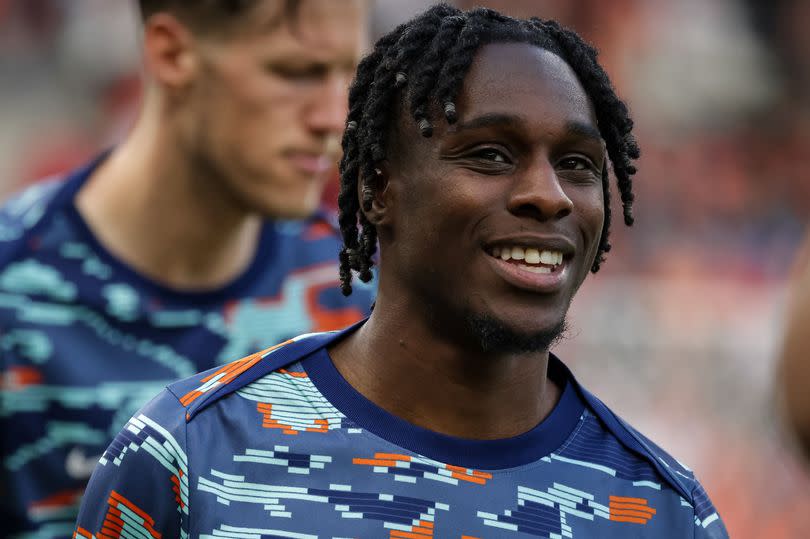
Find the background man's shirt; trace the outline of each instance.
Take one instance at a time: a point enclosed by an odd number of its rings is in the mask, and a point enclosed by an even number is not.
[[[355,391],[335,369],[325,347],[341,333],[305,336],[215,370],[172,384],[134,417],[106,451],[89,485],[76,530],[76,537],[235,538],[468,538],[656,538],[727,538],[725,529],[705,492],[691,472],[617,418],[601,402],[580,387],[559,359],[550,360],[549,376],[564,388],[560,402],[544,421],[526,434],[505,440],[473,441],[442,435],[414,426],[382,410]]]
[[[100,245],[75,208],[73,198],[98,162],[69,176],[66,181],[39,184],[21,193],[0,210],[0,527],[3,535],[36,538],[68,537],[72,534],[81,494],[101,454],[128,419],[166,384],[261,349],[259,343],[278,342],[302,333],[342,327],[363,317],[371,302],[371,291],[362,287],[348,299],[339,292],[337,259],[340,243],[336,230],[324,215],[298,222],[266,222],[255,257],[244,273],[225,288],[209,292],[177,292],[135,273]]]

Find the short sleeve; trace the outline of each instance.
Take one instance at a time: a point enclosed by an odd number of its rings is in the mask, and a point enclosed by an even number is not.
[[[188,536],[188,459],[185,444],[185,410],[171,392],[165,390],[131,418],[104,453],[94,471],[84,496],[77,523],[75,539],[107,536],[173,539]]]

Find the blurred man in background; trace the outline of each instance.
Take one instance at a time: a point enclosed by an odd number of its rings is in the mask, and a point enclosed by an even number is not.
[[[20,537],[69,537],[81,496],[98,457],[125,420],[168,382],[253,351],[257,344],[282,340],[299,333],[337,328],[360,318],[370,306],[370,292],[346,300],[336,286],[338,237],[330,219],[317,209],[321,193],[336,160],[345,119],[348,84],[365,42],[367,7],[364,1],[301,0],[203,1],[141,0],[144,62],[147,74],[141,115],[126,141],[60,181],[39,184],[14,197],[0,213],[0,327],[1,434],[0,519],[4,533]]]

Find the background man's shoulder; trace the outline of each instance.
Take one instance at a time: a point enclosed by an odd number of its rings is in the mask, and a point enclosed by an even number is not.
[[[0,257],[28,234],[28,232],[41,225],[48,214],[48,211],[64,184],[64,180],[59,177],[51,177],[31,185],[12,195],[0,207]]]

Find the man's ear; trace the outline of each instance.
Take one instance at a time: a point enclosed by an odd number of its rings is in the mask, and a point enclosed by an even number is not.
[[[197,54],[194,47],[194,38],[188,27],[171,14],[160,12],[151,16],[144,22],[143,41],[144,58],[148,72],[154,81],[164,87],[175,90],[181,90],[190,84],[195,77],[199,63]]]
[[[387,161],[383,161],[376,164],[374,169],[375,175],[371,178],[362,178],[358,183],[358,195],[360,202],[361,210],[371,224],[377,226],[386,224],[390,219],[390,215],[389,208],[391,200],[389,188],[389,169]]]

